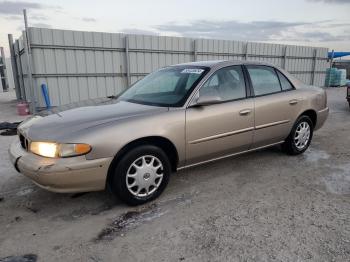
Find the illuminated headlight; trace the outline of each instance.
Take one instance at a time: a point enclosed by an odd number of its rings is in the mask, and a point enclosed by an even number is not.
[[[45,157],[53,158],[58,157],[69,157],[83,155],[89,153],[91,150],[91,146],[87,144],[61,144],[49,142],[31,142],[30,145],[30,151],[35,154]]]

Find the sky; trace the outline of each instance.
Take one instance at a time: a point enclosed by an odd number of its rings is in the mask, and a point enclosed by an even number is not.
[[[7,1],[0,0],[0,46],[3,46],[8,55],[8,41],[7,34],[12,33],[17,39],[24,28],[22,9],[27,9],[29,26],[75,30],[148,34],[175,36],[183,36],[197,38],[208,38],[302,45],[324,47],[338,51],[350,51],[350,0],[295,0],[291,1],[275,0],[210,0],[143,0],[101,0],[97,1],[89,0],[31,0]]]

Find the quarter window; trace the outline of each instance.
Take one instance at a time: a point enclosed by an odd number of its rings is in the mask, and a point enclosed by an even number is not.
[[[289,81],[281,72],[277,71],[278,77],[279,77],[282,89],[283,90],[289,90],[294,89],[292,85]]]
[[[199,95],[215,95],[220,97],[222,101],[227,101],[244,98],[246,97],[246,93],[244,77],[243,72],[241,66],[230,66],[232,67],[227,67],[220,69],[211,76],[202,87],[199,92]]]
[[[274,69],[270,67],[264,66],[247,66],[248,71],[251,79],[254,91],[254,92],[256,96],[269,94],[279,92],[281,91],[281,87],[279,81]]]

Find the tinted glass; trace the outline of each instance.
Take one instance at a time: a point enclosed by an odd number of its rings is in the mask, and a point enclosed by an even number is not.
[[[170,67],[162,69],[148,75],[144,78],[125,91],[119,98],[121,100],[138,103],[161,106],[182,106],[195,85],[205,75],[209,68],[199,67],[189,67],[183,66],[181,67]]]
[[[212,95],[219,96],[222,101],[234,100],[246,97],[246,93],[244,77],[241,66],[234,66],[230,67],[223,68],[214,73],[205,83],[200,90],[199,95]]]
[[[293,87],[291,83],[289,81],[283,74],[278,71],[277,70],[278,77],[279,77],[282,89],[283,90],[289,90],[293,89]]]
[[[198,78],[198,75],[196,74],[189,74],[188,79],[186,85],[186,90],[190,89],[194,83]]]
[[[255,95],[263,95],[277,92],[281,91],[279,80],[273,68],[264,66],[247,66],[248,71],[251,79]]]

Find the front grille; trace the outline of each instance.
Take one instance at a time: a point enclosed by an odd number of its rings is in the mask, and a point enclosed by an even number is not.
[[[26,149],[24,150],[28,151],[29,143],[28,139],[26,139],[23,135],[19,133],[19,137],[20,143],[23,149]]]

